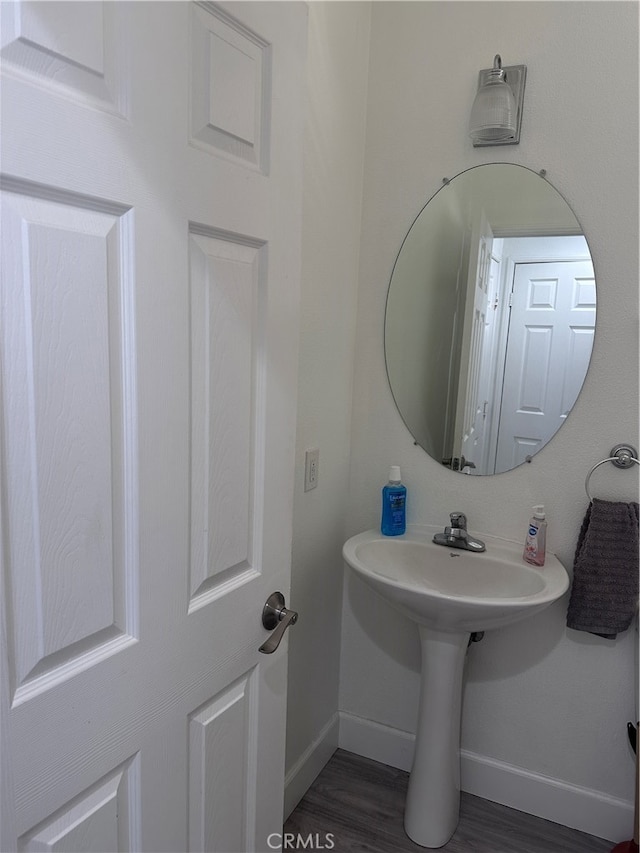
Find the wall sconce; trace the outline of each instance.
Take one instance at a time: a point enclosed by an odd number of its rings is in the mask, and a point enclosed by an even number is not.
[[[520,139],[523,99],[526,76],[526,65],[502,67],[501,55],[495,55],[493,69],[484,69],[479,72],[478,89],[472,108],[469,126],[469,136],[473,139],[473,147],[495,145],[518,144]]]

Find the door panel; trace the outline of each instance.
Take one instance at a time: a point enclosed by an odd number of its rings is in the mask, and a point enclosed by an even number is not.
[[[48,3],[3,4],[2,93],[2,514],[3,556],[2,809],[1,850],[266,850],[268,834],[282,829],[287,642],[271,657],[257,653],[266,635],[260,620],[263,604],[273,590],[289,591],[299,284],[302,111],[307,9],[299,3]]]
[[[255,804],[256,788],[254,743],[256,734],[255,671],[234,683],[189,716],[189,851],[206,851],[213,850],[242,852],[250,848],[252,827],[255,817]]]
[[[133,819],[136,812],[131,809],[131,798],[136,790],[138,764],[135,758],[121,766],[64,806],[53,816],[47,819],[19,839],[17,849],[29,853],[43,853],[47,851],[59,851],[63,853],[84,853],[88,851],[135,850],[137,832]]]
[[[263,457],[255,437],[264,430],[264,379],[262,375],[265,307],[265,264],[261,246],[234,242],[201,228],[190,233],[191,360],[190,365],[191,401],[190,496],[191,518],[190,568],[191,608],[214,595],[222,583],[250,577],[256,570],[256,553],[252,520],[256,517],[256,486],[262,483]]]
[[[212,4],[204,3],[191,8],[190,144],[223,156],[266,174],[269,168],[270,111],[268,102],[270,82],[270,44],[238,20],[224,14],[218,7],[212,15]]]
[[[93,108],[125,117],[129,112],[127,93],[129,82],[126,43],[121,36],[127,21],[122,2],[20,2],[0,3],[3,75],[25,81],[28,85],[37,87],[45,94],[82,103]]]
[[[129,283],[119,264],[123,236],[129,228],[129,213],[123,210],[108,213],[78,206],[78,200],[60,193],[55,201],[33,195],[38,189],[25,185],[22,192],[5,193],[2,214],[3,258],[13,261],[4,268],[4,280],[12,283],[2,307],[5,318],[2,353],[7,390],[4,409],[7,502],[5,508],[6,570],[10,602],[7,625],[12,646],[11,678],[14,703],[45,686],[50,672],[75,669],[88,654],[98,655],[132,638],[131,602],[127,600],[127,580],[136,572],[135,555],[126,550],[126,535],[137,513],[123,473],[132,467],[131,420],[125,395],[130,360],[132,305],[122,298]]]

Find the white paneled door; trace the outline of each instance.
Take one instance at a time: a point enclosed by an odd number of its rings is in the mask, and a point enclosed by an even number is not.
[[[520,464],[548,442],[562,424],[575,403],[591,357],[595,329],[596,297],[594,270],[591,260],[559,261],[532,263],[516,263],[515,267],[497,447],[496,471],[504,471]]]
[[[306,41],[306,3],[2,2],[2,280],[1,373],[2,553],[2,851],[243,851],[271,849],[282,822],[287,639],[272,656],[257,652],[267,635],[260,618],[269,593],[289,591],[299,287],[303,93]]]

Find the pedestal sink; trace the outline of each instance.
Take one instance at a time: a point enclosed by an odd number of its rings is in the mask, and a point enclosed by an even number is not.
[[[404,826],[409,837],[419,845],[432,848],[443,846],[453,834],[458,823],[460,792],[459,740],[464,659],[471,634],[508,625],[529,617],[547,607],[565,593],[569,585],[567,572],[555,555],[548,553],[544,568],[531,566],[522,560],[522,544],[478,533],[486,545],[486,552],[478,553],[436,545],[431,538],[442,528],[428,525],[409,525],[404,536],[384,537],[376,530],[367,531],[350,538],[343,547],[343,557],[360,578],[418,626],[421,640],[422,662],[421,685],[414,758],[407,795]]]

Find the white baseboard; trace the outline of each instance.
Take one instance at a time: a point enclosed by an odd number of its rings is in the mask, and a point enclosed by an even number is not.
[[[604,793],[574,785],[483,756],[461,750],[461,787],[463,791],[616,843],[632,838],[634,809],[633,803],[612,797]],[[413,754],[414,735],[391,727],[341,712],[338,744],[340,748],[406,771],[410,771]]]
[[[339,717],[337,711],[323,728],[318,736],[300,757],[286,775],[285,780],[284,813],[285,822],[338,747]]]
[[[412,766],[415,735],[396,729],[389,726],[355,716],[345,712],[340,712],[339,740],[338,744],[340,748],[385,764],[392,767],[410,772]]]
[[[612,797],[602,792],[574,785],[490,758],[461,750],[461,788],[465,791],[528,813],[617,843],[633,837],[633,824],[634,810],[633,803]]]

